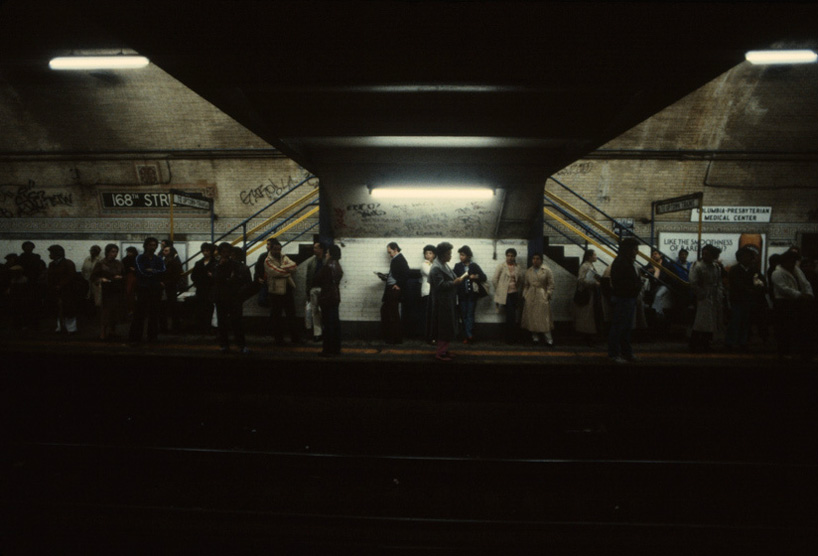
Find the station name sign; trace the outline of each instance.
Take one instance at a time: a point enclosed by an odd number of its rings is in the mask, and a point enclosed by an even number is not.
[[[170,209],[172,201],[175,208],[186,210],[192,209],[209,210],[211,206],[212,200],[197,192],[187,192],[176,190],[166,192],[150,191],[105,191],[100,193],[101,206],[105,209]]]
[[[727,223],[769,223],[771,218],[772,207],[707,206],[703,207],[702,222]],[[691,213],[691,221],[699,221],[699,209],[694,209]]]
[[[703,194],[701,192],[692,194],[654,202],[655,213],[660,215],[669,213],[698,208],[702,205]]]
[[[102,207],[107,208],[117,209],[148,208],[153,209],[170,207],[170,193],[150,192],[103,192],[101,195]]]

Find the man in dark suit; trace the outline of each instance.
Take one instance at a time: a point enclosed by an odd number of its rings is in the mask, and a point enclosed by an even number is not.
[[[400,248],[396,242],[390,242],[387,247],[387,252],[391,258],[390,269],[387,275],[380,275],[386,282],[382,300],[381,317],[386,342],[390,344],[397,344],[402,342],[402,334],[400,306],[404,294],[409,273],[409,266],[405,258],[400,252]]]

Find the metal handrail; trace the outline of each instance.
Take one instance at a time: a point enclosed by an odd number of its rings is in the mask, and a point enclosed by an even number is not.
[[[569,211],[580,217],[585,219],[610,237],[619,240],[619,236],[605,227],[586,213],[578,209],[566,201],[548,191],[544,191],[545,197],[564,207],[566,211],[562,211],[555,205],[554,207],[567,216],[566,212]],[[689,285],[689,283],[681,278],[674,272],[661,264],[654,261],[651,256],[638,252],[637,255],[645,260],[654,267],[658,268],[665,274],[684,285]],[[563,184],[554,178],[550,178],[573,193],[579,198],[588,204],[593,208],[614,222],[622,226],[622,224],[609,216],[579,195],[572,191]],[[634,238],[662,254],[663,258],[667,258],[660,250],[656,249],[641,238],[633,233]],[[582,222],[574,218],[571,219],[575,222]]]
[[[238,229],[246,225],[250,221],[257,217],[262,213],[288,196],[289,194],[310,181],[318,177],[314,175],[310,175],[300,182],[295,185],[250,216],[214,240],[213,243],[215,244],[230,235]],[[198,251],[182,262],[183,267],[189,266],[189,262],[202,254]],[[192,269],[185,270],[185,275],[189,273]],[[295,203],[291,204],[290,207],[300,202],[300,200]],[[318,194],[318,189],[311,193]],[[281,212],[286,212],[286,209]],[[237,243],[231,243],[234,245]]]

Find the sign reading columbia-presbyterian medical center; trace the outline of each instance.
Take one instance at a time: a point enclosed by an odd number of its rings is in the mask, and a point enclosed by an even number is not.
[[[702,222],[725,223],[769,223],[771,218],[772,207],[751,207],[729,206],[705,206],[702,218]],[[695,222],[699,221],[699,208],[691,209],[691,214],[690,221]]]

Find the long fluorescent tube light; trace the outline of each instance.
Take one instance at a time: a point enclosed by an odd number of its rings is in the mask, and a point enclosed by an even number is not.
[[[136,69],[144,67],[149,64],[149,60],[145,56],[122,55],[111,55],[107,56],[70,56],[53,58],[49,63],[49,67],[53,70],[88,70],[111,69]]]
[[[489,199],[494,195],[493,189],[478,187],[419,187],[379,187],[371,189],[371,195],[373,198],[438,200],[441,199]]]
[[[750,51],[745,54],[745,59],[752,64],[757,65],[786,64],[796,64],[815,63],[818,59],[818,55],[814,50],[776,50]]]

